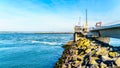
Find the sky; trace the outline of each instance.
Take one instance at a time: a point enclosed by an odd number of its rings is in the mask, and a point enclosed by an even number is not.
[[[49,32],[73,32],[74,30],[74,26],[78,24],[79,20],[79,17],[81,17],[81,25],[84,25],[85,23],[85,11],[87,8],[88,12],[88,19],[89,27],[93,27],[95,24],[95,23],[100,21],[105,25],[106,25],[111,22],[118,20],[120,20],[120,0],[0,0],[0,31],[32,31]]]

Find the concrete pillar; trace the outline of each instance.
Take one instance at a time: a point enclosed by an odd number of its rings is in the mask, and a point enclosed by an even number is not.
[[[81,37],[85,37],[81,34],[82,33],[76,32],[74,34],[74,42],[75,42],[81,38]]]
[[[102,42],[109,44],[110,42],[110,38],[108,37],[96,37],[95,39]]]
[[[75,43],[78,39],[76,31],[74,34],[74,41]]]

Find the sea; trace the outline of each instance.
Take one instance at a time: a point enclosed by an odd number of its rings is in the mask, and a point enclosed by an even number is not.
[[[54,68],[55,65],[58,60],[61,56],[64,50],[65,49],[61,47],[70,40],[73,40],[73,34],[46,34],[30,33],[0,33],[0,68]],[[119,46],[120,42],[119,42],[120,40],[118,39],[111,38],[111,40],[110,44],[114,46]]]

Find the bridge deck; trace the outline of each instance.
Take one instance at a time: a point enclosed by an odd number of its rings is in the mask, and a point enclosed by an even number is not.
[[[90,30],[90,35],[92,35],[94,37],[107,37],[120,38],[120,24],[114,24],[116,25],[107,26],[103,26],[99,28],[97,28]]]
[[[97,31],[102,30],[115,29],[119,29],[120,28],[120,24],[114,24],[116,25],[104,26],[97,28],[92,29],[91,31]]]

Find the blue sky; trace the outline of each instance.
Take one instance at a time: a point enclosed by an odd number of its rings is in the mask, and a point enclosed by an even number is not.
[[[74,26],[78,23],[79,17],[81,17],[82,21],[81,19],[82,24],[81,22],[82,26],[85,22],[85,13],[86,7],[88,10],[88,22],[90,27],[95,25],[96,22],[102,21],[104,25],[105,24],[114,21],[119,20],[120,16],[120,0],[0,0],[0,31],[50,31],[65,32],[69,32],[73,31]]]

